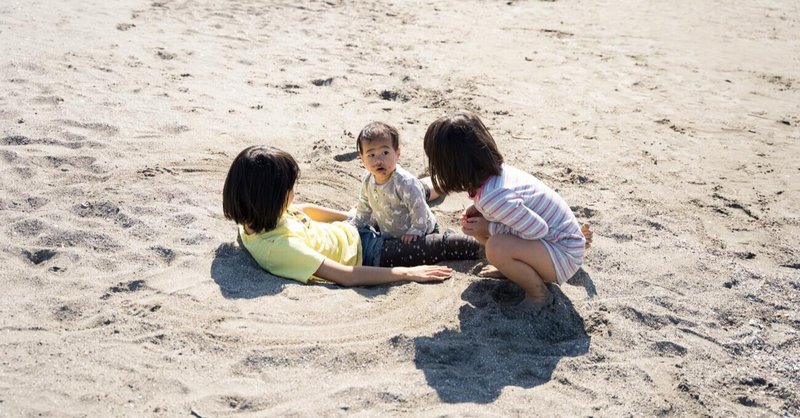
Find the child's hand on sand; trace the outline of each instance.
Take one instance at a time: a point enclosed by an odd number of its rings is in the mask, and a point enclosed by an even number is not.
[[[394,269],[402,269],[402,271],[409,281],[422,282],[442,281],[451,278],[453,270],[451,268],[444,266],[417,266],[415,267],[397,267]]]
[[[489,222],[482,216],[478,215],[462,219],[461,222],[462,230],[464,234],[472,236],[484,236],[484,237],[489,235]]]
[[[409,244],[416,241],[418,237],[417,235],[411,234],[405,234],[400,237],[401,242],[405,244]]]

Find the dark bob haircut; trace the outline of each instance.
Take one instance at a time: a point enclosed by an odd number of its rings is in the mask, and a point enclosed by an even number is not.
[[[357,149],[359,154],[362,154],[363,150],[362,143],[367,142],[368,143],[378,139],[387,138],[391,139],[393,150],[399,150],[399,133],[397,129],[383,122],[371,122],[362,129],[357,138]]]
[[[257,232],[273,230],[286,209],[288,197],[300,173],[299,167],[293,157],[286,152],[272,147],[252,146],[243,150],[234,160],[227,175],[223,190],[223,212],[225,217],[234,221],[238,224],[245,225]]]
[[[490,177],[501,174],[503,159],[492,136],[477,115],[471,112],[458,112],[441,117],[433,122],[428,128],[424,138],[424,149],[429,161],[429,170],[434,188],[440,193],[458,192],[465,191],[473,193]]]

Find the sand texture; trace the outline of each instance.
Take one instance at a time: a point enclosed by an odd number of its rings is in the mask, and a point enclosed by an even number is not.
[[[800,4],[796,1],[534,1],[274,1],[228,0],[14,1],[0,1],[0,284],[0,416],[491,416],[800,416]],[[355,152],[355,136],[368,121],[381,120],[399,127],[403,149],[401,164],[415,174],[426,170],[422,139],[427,125],[446,111],[469,109],[481,114],[509,163],[531,172],[562,193],[581,221],[591,222],[596,235],[583,272],[555,291],[556,305],[538,316],[511,304],[520,291],[505,281],[478,277],[483,261],[448,263],[458,272],[446,283],[347,288],[303,285],[264,273],[237,244],[235,225],[222,217],[221,186],[233,157],[248,144],[269,144],[291,151],[302,167],[296,199],[346,209],[355,204],[363,169]],[[454,227],[468,199],[453,194],[433,208],[443,227]]]

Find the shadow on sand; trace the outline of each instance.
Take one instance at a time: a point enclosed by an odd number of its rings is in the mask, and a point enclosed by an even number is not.
[[[304,284],[288,279],[273,275],[261,268],[245,249],[240,245],[232,243],[224,243],[219,245],[215,251],[215,256],[211,266],[211,277],[218,285],[223,296],[230,299],[248,299],[279,294],[286,286],[305,286]],[[389,284],[380,286],[354,287],[350,289],[367,298],[372,298],[386,294],[391,287],[397,284]],[[331,289],[341,289],[341,286],[334,283],[318,283],[314,285],[327,287]]]
[[[573,357],[585,354],[590,347],[590,338],[585,332],[583,319],[578,315],[569,299],[555,286],[549,286],[555,297],[555,303],[538,314],[513,304],[525,297],[523,291],[510,281],[487,279],[472,283],[462,294],[462,299],[468,302],[459,309],[460,330],[442,330],[430,337],[415,337],[415,366],[424,372],[428,384],[436,390],[441,400],[448,403],[472,402],[483,404],[496,400],[505,386],[529,388],[548,382],[561,357]]]
[[[588,273],[581,268],[566,282],[570,285],[580,287],[584,287],[586,291],[589,298],[593,298],[597,295],[597,291],[593,281]]]
[[[223,296],[230,299],[248,299],[279,294],[286,286],[296,284],[290,281],[270,274],[260,267],[245,249],[232,243],[223,243],[217,247],[211,267],[211,276],[218,285]]]

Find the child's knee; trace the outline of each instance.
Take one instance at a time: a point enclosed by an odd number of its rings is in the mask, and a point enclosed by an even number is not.
[[[486,242],[485,249],[486,257],[489,262],[496,265],[509,258],[509,253],[508,242],[503,235],[495,235],[488,238]]]

